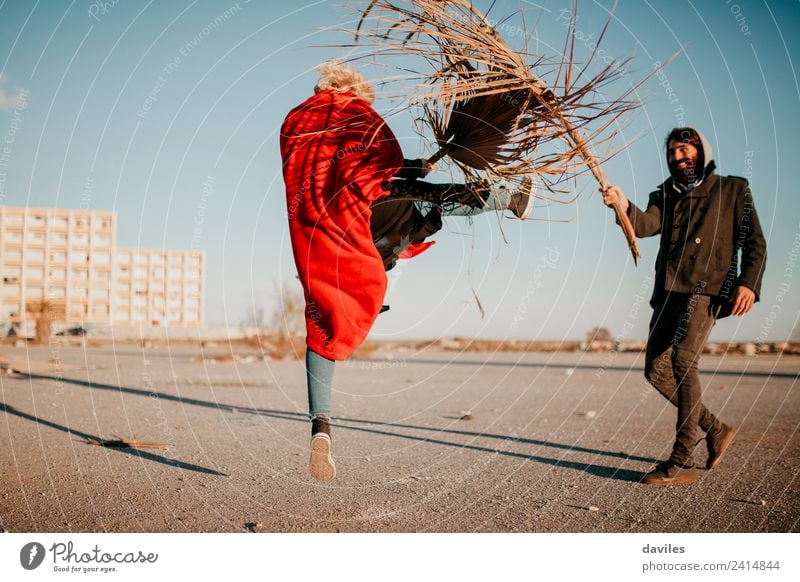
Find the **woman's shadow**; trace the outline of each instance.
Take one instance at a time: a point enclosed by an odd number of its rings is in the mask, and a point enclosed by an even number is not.
[[[395,423],[380,422],[351,418],[337,418],[337,428],[457,448],[527,460],[584,472],[599,477],[631,482],[641,482],[643,473],[611,466],[563,460],[537,455],[532,455],[469,443],[448,441],[441,438],[410,435],[395,430],[406,429],[416,431],[432,432],[438,435],[453,435],[475,439],[493,439],[511,443],[528,444],[573,452],[584,453],[652,464],[657,463],[655,459],[541,440],[486,433]],[[104,384],[70,378],[28,373],[17,374],[19,379],[64,382],[83,387],[151,398],[155,397],[159,400],[232,412],[251,414],[295,422],[307,422],[307,414],[297,412],[237,406],[149,390]],[[147,459],[190,470],[221,476],[226,476],[214,470],[173,460],[150,453],[132,449],[115,449]],[[1,410],[87,439],[102,440],[92,436],[33,416],[3,404]]]

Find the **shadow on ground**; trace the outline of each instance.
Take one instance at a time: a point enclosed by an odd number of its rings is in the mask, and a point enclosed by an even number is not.
[[[452,442],[438,438],[410,435],[395,431],[399,429],[433,432],[439,435],[451,435],[463,437],[500,440],[508,443],[525,444],[652,464],[658,461],[655,459],[541,440],[488,433],[429,427],[407,424],[378,422],[352,418],[337,418],[337,428],[463,449],[526,460],[581,471],[598,477],[639,483],[642,473],[609,466],[562,460],[536,455],[531,455],[463,442]],[[307,414],[289,411],[236,406],[150,390],[96,383],[82,380],[38,374],[19,374],[15,379],[65,382],[87,388],[159,399],[161,400],[231,412],[251,414],[296,422],[308,423]],[[125,449],[114,449],[150,460],[185,469],[223,476],[223,474],[206,468],[184,463],[139,450]],[[5,404],[2,409],[6,412],[87,439],[103,440],[90,435],[73,430],[22,412]]]

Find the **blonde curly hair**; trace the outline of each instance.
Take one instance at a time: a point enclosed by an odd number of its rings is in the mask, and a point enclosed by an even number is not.
[[[329,61],[321,64],[316,67],[319,73],[319,78],[313,92],[317,93],[326,90],[330,90],[344,92],[353,92],[361,99],[370,104],[374,103],[375,93],[373,88],[361,73],[351,68],[347,67],[336,61]]]

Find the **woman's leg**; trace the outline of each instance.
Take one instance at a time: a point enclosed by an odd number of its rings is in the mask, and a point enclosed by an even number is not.
[[[519,218],[527,218],[532,208],[535,194],[532,179],[525,177],[518,188],[511,188],[503,184],[491,189],[487,184],[438,184],[417,180],[408,180],[398,179],[387,182],[386,187],[390,193],[387,199],[413,200],[427,206],[437,206],[445,216],[472,216],[488,211],[510,210]],[[424,214],[428,208],[422,208]]]
[[[306,363],[308,394],[309,412],[312,422],[311,454],[309,468],[312,478],[319,480],[330,480],[334,478],[336,473],[335,465],[331,455],[332,444],[330,433],[329,421],[331,412],[331,397],[333,373],[335,362],[322,356],[307,348],[306,353]]]
[[[306,364],[308,395],[309,415],[312,420],[319,417],[329,419],[331,412],[331,400],[332,382],[335,362],[318,354],[310,349],[306,349]]]
[[[402,200],[411,200],[419,202],[428,202],[442,207],[447,215],[447,207],[461,206],[466,207],[465,211],[471,211],[476,213],[483,212],[491,195],[488,186],[478,185],[474,187],[463,184],[443,184],[431,183],[419,180],[412,180],[396,179],[386,183],[386,188],[390,193],[387,199]]]

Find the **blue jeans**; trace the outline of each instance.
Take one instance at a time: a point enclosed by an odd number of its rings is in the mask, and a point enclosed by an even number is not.
[[[333,374],[335,362],[322,356],[307,348],[306,353],[306,365],[309,409],[309,415],[312,419],[318,416],[330,418],[331,410],[331,398]]]

